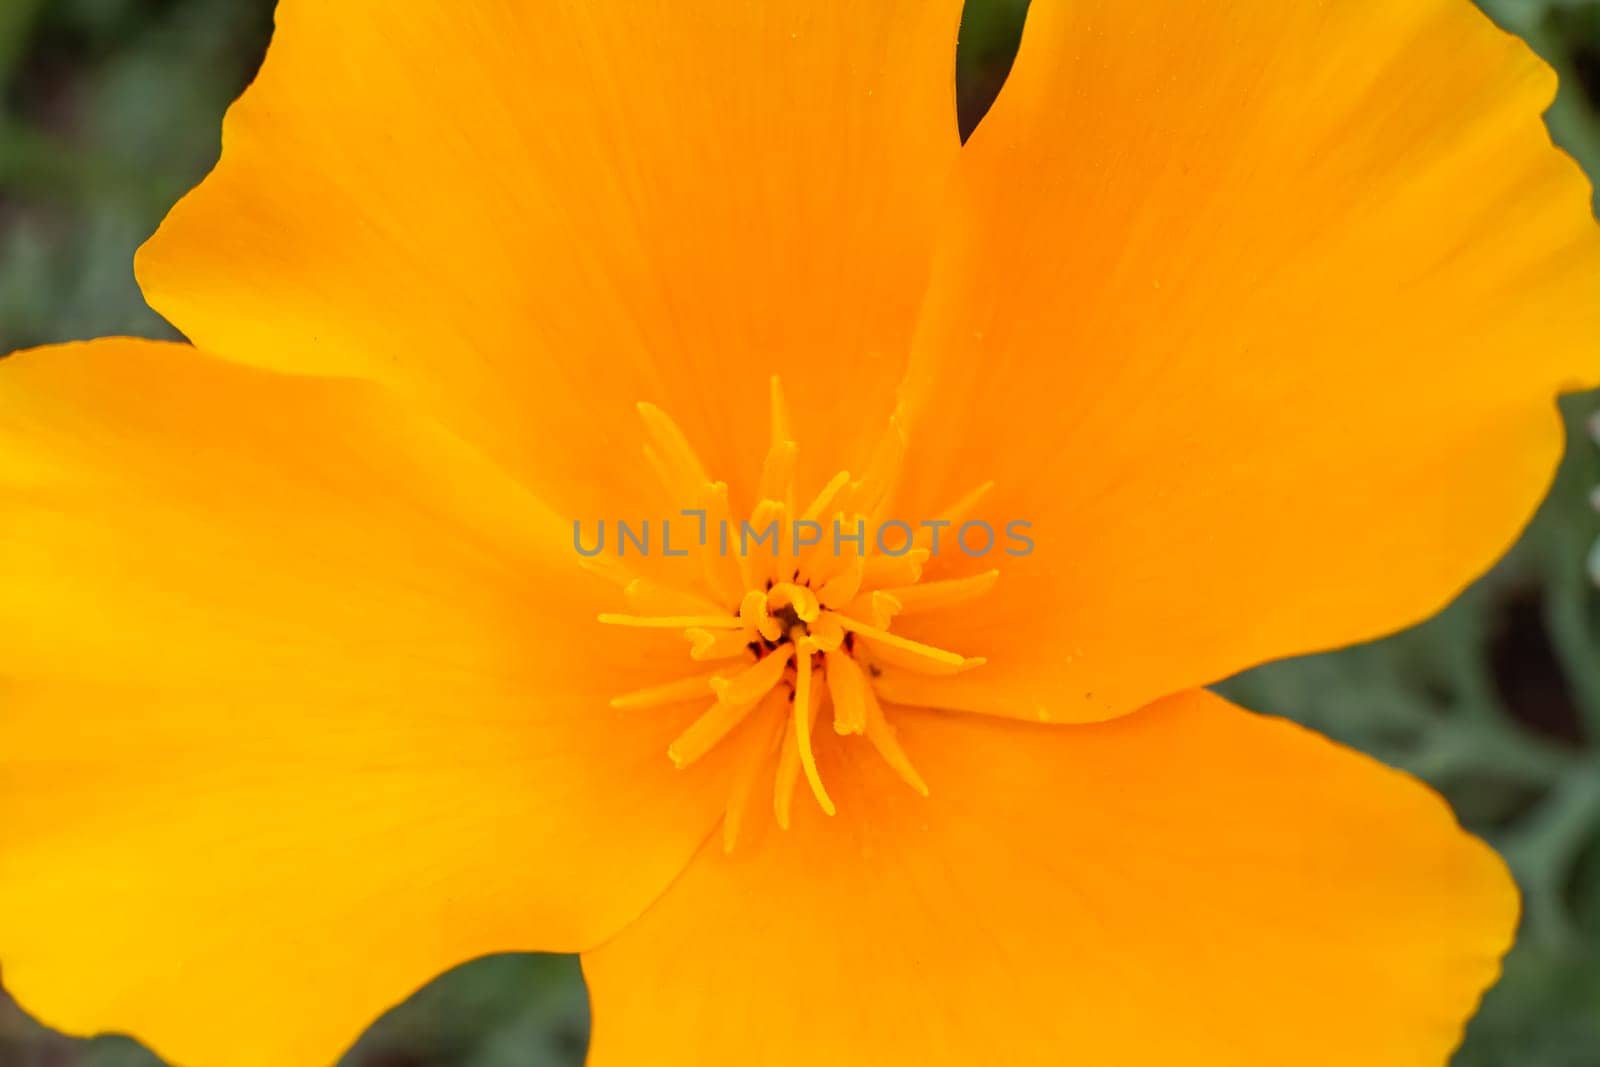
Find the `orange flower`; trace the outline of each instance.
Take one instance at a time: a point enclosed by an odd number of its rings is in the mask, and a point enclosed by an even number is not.
[[[22,354],[0,366],[0,964],[21,1002],[60,1029],[130,1031],[181,1065],[326,1065],[377,1013],[444,968],[494,950],[582,951],[594,1004],[596,1067],[690,1064],[1442,1064],[1510,939],[1517,902],[1502,865],[1422,785],[1287,724],[1245,713],[1197,688],[1259,661],[1380,635],[1431,613],[1509,544],[1541,494],[1562,446],[1552,396],[1595,380],[1600,255],[1582,178],[1541,129],[1550,73],[1461,0],[1266,4],[1037,0],[1012,80],[970,144],[957,144],[951,81],[959,1],[720,0],[694,5],[417,0],[284,0],[266,69],[226,122],[223,162],[140,254],[143,289],[194,347],[111,340]],[[793,519],[816,495],[815,515],[1026,521],[1036,550],[1024,555],[908,554],[580,558],[571,524],[699,510]]]

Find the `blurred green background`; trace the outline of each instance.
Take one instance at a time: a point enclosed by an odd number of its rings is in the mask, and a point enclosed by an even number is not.
[[[1448,795],[1467,825],[1493,842],[1511,862],[1527,897],[1524,929],[1503,981],[1490,995],[1455,1063],[1460,1067],[1600,1067],[1600,590],[1600,520],[1589,501],[1600,480],[1600,454],[1585,424],[1600,419],[1600,396],[1569,400],[1572,449],[1551,498],[1515,553],[1442,616],[1412,631],[1368,646],[1263,668],[1227,684],[1230,695],[1254,707],[1291,716],[1428,779]],[[116,334],[170,336],[170,330],[146,308],[131,278],[131,256],[174,200],[202,176],[217,156],[220,114],[249,80],[271,30],[271,0],[0,0],[0,352],[44,342]],[[472,963],[438,980],[376,1025],[345,1061],[352,1067],[538,1067],[581,1063],[586,1040],[586,999],[576,962],[557,957],[505,956]],[[1595,176],[1600,166],[1600,0],[1483,0],[1493,16],[1525,37],[1562,72],[1565,88],[1549,119],[1556,135]],[[969,130],[1005,76],[1026,0],[970,0],[960,55],[962,122]],[[0,993],[0,1067],[156,1067],[156,1060],[125,1038],[72,1041],[35,1026]]]

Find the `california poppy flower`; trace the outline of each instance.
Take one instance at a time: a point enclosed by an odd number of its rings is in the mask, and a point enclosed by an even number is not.
[[[225,123],[223,160],[139,255],[143,291],[192,344],[108,340],[17,354],[0,365],[0,966],[21,1003],[58,1029],[131,1032],[179,1065],[327,1065],[381,1010],[454,963],[508,949],[581,952],[594,1003],[593,1064],[1442,1064],[1513,934],[1517,897],[1502,866],[1424,786],[1300,729],[1232,706],[1200,688],[1253,663],[1391,632],[1436,610],[1511,542],[1540,497],[1562,445],[1554,395],[1595,381],[1600,259],[1584,179],[1545,137],[1551,73],[1463,0],[1267,4],[1036,0],[1012,77],[970,143],[958,143],[951,81],[959,1],[717,0],[691,5],[435,0],[284,0],[266,67]],[[847,551],[762,557],[574,552],[574,524],[726,509],[726,516],[1026,523],[1031,553]]]

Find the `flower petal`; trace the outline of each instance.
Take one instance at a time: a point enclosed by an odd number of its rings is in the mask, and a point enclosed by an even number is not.
[[[770,831],[727,856],[713,843],[647,914],[612,941],[584,955],[596,1022],[590,1067],[691,1064],[1145,1064],[1439,1067],[1509,944],[1517,909],[1515,891],[1498,857],[1460,830],[1439,798],[1418,783],[1287,723],[1247,714],[1208,694],[1194,691],[1107,724],[1047,728],[932,712],[899,712],[902,741],[933,789],[927,800],[908,792],[857,747],[828,737],[823,775],[835,788],[836,818],[799,804],[791,832]]]
[[[678,419],[738,496],[753,487],[767,443],[767,375],[783,370],[798,424],[826,422],[830,435],[806,434],[805,469],[826,479],[882,431],[926,281],[941,194],[959,148],[952,87],[960,0],[726,0],[690,5],[570,2],[534,4],[421,0],[397,17],[388,0],[282,0],[276,39],[258,80],[227,118],[221,166],[173,214],[139,258],[139,277],[149,301],[200,346],[228,358],[279,369],[379,377],[431,403],[454,429],[483,443],[563,514],[617,518],[623,492],[632,518],[653,484],[639,457],[634,402],[651,400]]]
[[[949,706],[1054,719],[1101,719],[1271,659],[1346,644],[1398,629],[1438,609],[1512,543],[1544,492],[1563,445],[1554,395],[1600,380],[1600,244],[1580,170],[1551,146],[1539,116],[1554,88],[1551,72],[1464,0],[1256,4],[1038,0],[1011,80],[965,152],[912,372],[911,508],[922,514],[993,478],[978,518],[1032,522],[1033,555],[1003,563],[996,592],[943,619],[907,620],[910,636],[990,660],[941,691]]]
[[[570,563],[568,532],[512,483],[430,424],[406,418],[371,384],[287,377],[212,360],[182,346],[111,341],[22,353],[0,362],[0,940],[6,985],[44,1021],[71,1032],[130,1031],[179,1063],[274,1066],[330,1063],[379,1012],[442,970],[488,951],[580,949],[608,936],[652,901],[714,827],[727,793],[725,754],[677,774],[665,758],[669,742],[701,709],[697,704],[630,713],[608,709],[607,698],[679,668],[681,656],[591,621],[610,592]]]

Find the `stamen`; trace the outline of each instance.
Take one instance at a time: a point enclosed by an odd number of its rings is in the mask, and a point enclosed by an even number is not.
[[[862,549],[855,539],[857,524],[842,512],[837,512],[832,520],[839,529],[851,531],[846,536],[835,541],[835,535],[830,531],[826,532],[817,544],[809,546],[795,569],[798,580],[819,588],[848,567],[853,559],[861,555]]]
[[[954,655],[922,644],[915,649],[867,637],[863,642],[875,661],[874,666],[885,665],[914,673],[935,677],[949,677],[970,671],[986,664],[987,660],[982,657],[956,657],[960,662],[954,662],[943,657]],[[938,657],[930,656],[927,651],[941,653]],[[917,645],[917,642],[906,642],[907,645]]]
[[[762,499],[752,513],[750,524],[754,532],[749,544],[749,556],[745,551],[746,546],[742,539],[739,548],[739,559],[744,566],[748,584],[755,585],[762,581],[775,581],[781,577],[787,577],[793,567],[785,548],[786,506],[778,500]],[[770,532],[774,539],[770,549],[755,540]]]
[[[651,403],[641,402],[636,407],[643,421],[666,486],[680,499],[692,499],[700,486],[711,481],[699,458],[676,422]]]
[[[837,495],[850,483],[851,477],[849,471],[841,471],[821,490],[817,496],[801,515],[801,520],[816,522],[829,509]]]
[[[656,477],[658,482],[670,497],[677,498],[686,483],[680,472],[673,470],[656,449],[646,444],[642,449],[644,459]]]
[[[881,508],[887,505],[897,485],[907,447],[903,413],[897,409],[890,417],[889,425],[878,445],[862,479],[853,484],[848,506],[849,510],[872,519],[877,518]]]
[[[840,613],[864,622],[876,629],[887,629],[901,608],[900,602],[893,596],[883,591],[874,591],[869,593],[859,595],[840,609]]]
[[[718,701],[670,745],[667,752],[675,767],[682,770],[701,758],[743,721],[755,705],[726,703]]]
[[[624,596],[627,588],[637,577],[635,572],[614,556],[598,556],[579,559],[580,568],[624,590]],[[638,612],[645,615],[650,612]]]
[[[743,629],[743,622],[736,616],[711,615],[699,616],[684,615],[676,616],[646,616],[604,613],[598,617],[601,623],[632,628],[688,629],[699,628],[714,630]]]
[[[849,471],[841,471],[830,481],[800,516],[800,521],[821,525],[820,520],[837,496],[850,482]],[[808,581],[819,580],[813,577],[819,558],[824,558],[824,545],[829,544],[833,532],[824,528],[816,543],[807,547],[799,555],[794,572],[797,577]],[[837,513],[838,522],[844,522],[843,513]]]
[[[841,735],[860,735],[866,730],[866,680],[859,666],[850,655],[830,651],[825,658],[828,684],[834,708],[834,730]]]
[[[961,605],[982,596],[993,588],[999,576],[999,571],[992,570],[971,577],[922,583],[882,590],[881,592],[894,598],[900,606],[900,612],[907,615]]]
[[[702,572],[707,585],[722,602],[731,603],[753,583],[743,554],[737,551],[724,551],[721,538],[731,519],[727,484],[723,482],[708,483],[698,487],[695,497],[697,508],[705,515],[704,543],[701,547]]]
[[[633,614],[641,616],[672,615],[714,615],[719,613],[719,607],[709,599],[664,586],[645,578],[633,578],[624,589],[624,596]]]
[[[824,605],[835,606],[847,603],[854,599],[861,587],[865,574],[865,564],[862,556],[851,554],[842,569],[824,583],[818,593],[818,598]]]
[[[684,631],[691,644],[690,657],[697,661],[711,661],[722,660],[748,654],[750,642],[749,633],[743,628],[738,631],[713,631],[696,628]]]
[[[923,526],[918,532],[915,541],[917,547],[931,549],[940,529],[959,526],[972,512],[982,500],[996,485],[991,480],[979,486],[942,511],[931,524]]]
[[[725,669],[691,676],[660,685],[639,690],[613,698],[609,703],[610,707],[621,710],[640,710],[670,705],[707,697],[712,694],[711,685],[712,680],[722,676]]]
[[[928,549],[913,549],[900,556],[873,555],[867,560],[863,578],[863,585],[868,588],[889,588],[914,584],[920,581],[924,565],[931,555]]]
[[[769,378],[769,396],[771,445],[775,446],[780,442],[794,440],[791,420],[784,391],[780,379],[776,374]]]
[[[774,816],[781,829],[787,831],[791,825],[793,800],[794,793],[801,771],[797,732],[792,729],[784,729],[774,784]]]
[[[873,679],[873,688],[881,699],[896,705],[923,707],[953,707],[947,675],[939,675],[924,671],[910,671],[885,665]],[[1033,708],[1031,718],[1036,721],[1047,722],[1052,720],[1048,709],[1041,705]]]
[[[812,671],[813,649],[809,641],[803,641],[800,645],[795,693],[795,706],[794,719],[799,759],[814,796],[825,813],[831,816],[835,814],[835,807],[822,782],[812,749],[811,730],[816,712],[812,705],[813,676]]]
[[[773,754],[779,750],[782,738],[788,735],[786,718],[782,713],[788,709],[785,694],[776,688],[757,708],[756,717],[771,717],[771,722],[766,731],[766,736],[753,745],[739,766],[732,784],[723,822],[723,844],[725,853],[731,853],[735,846],[754,787],[763,769],[770,764]]]
[[[785,646],[727,679],[713,679],[710,683],[719,700],[730,703],[752,705],[774,688],[782,679],[789,660],[794,651],[793,646]]]
[[[788,502],[792,490],[793,477],[798,453],[798,445],[792,439],[773,443],[765,459],[757,490],[758,498],[770,500]]]
[[[866,639],[875,646],[908,654],[912,658],[912,662],[959,668],[964,668],[969,661],[959,654],[936,648],[883,630],[868,626],[846,616],[840,616],[840,624],[848,631]]]
[[[884,760],[912,789],[925,797],[929,795],[929,788],[899,744],[893,727],[889,725],[873,688],[869,686],[864,689],[866,708],[866,735]]]
[[[782,655],[771,655],[730,679],[717,678],[711,679],[711,686],[718,694],[718,700],[669,746],[668,755],[676,767],[682,769],[697,761],[741,723],[780,681],[789,657],[787,651]]]

